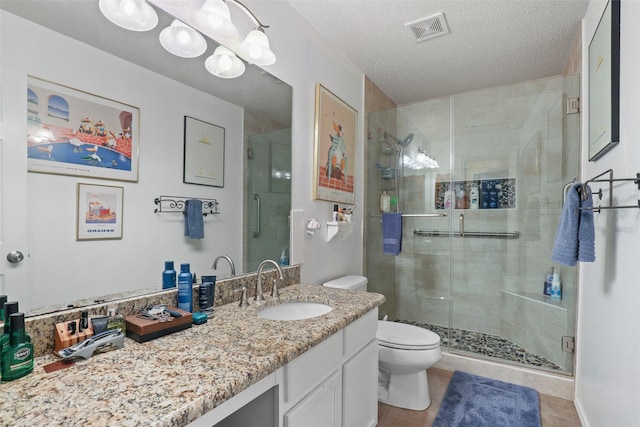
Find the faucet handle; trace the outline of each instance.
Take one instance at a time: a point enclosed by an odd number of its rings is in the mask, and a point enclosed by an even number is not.
[[[279,291],[277,285],[277,283],[278,279],[273,279],[272,293],[271,294],[272,298],[277,299],[279,299]]]
[[[234,293],[242,292],[239,304],[239,306],[244,308],[249,306],[249,303],[247,295],[247,288],[248,287],[244,286],[240,289],[238,289],[234,290]]]

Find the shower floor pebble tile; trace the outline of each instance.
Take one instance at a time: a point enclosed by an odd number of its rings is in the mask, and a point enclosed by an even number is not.
[[[533,366],[553,371],[564,371],[561,367],[545,358],[530,352],[514,343],[504,338],[498,336],[477,332],[455,329],[412,321],[404,320],[396,320],[399,322],[418,326],[432,331],[438,334],[441,339],[441,347],[459,351],[468,352],[505,361],[519,363],[528,366]]]

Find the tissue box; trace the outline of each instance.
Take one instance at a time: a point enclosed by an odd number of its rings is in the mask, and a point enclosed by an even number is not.
[[[169,310],[179,312],[183,316],[175,318],[171,321],[161,322],[157,320],[153,320],[141,318],[135,315],[130,315],[125,318],[127,326],[126,335],[130,338],[141,343],[182,330],[192,327],[192,313],[173,307],[168,307]]]

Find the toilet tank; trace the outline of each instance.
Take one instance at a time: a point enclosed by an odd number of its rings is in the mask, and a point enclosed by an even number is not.
[[[335,288],[346,289],[360,291],[367,291],[367,286],[368,280],[366,277],[357,275],[345,275],[347,276],[342,276],[324,283],[323,286]]]

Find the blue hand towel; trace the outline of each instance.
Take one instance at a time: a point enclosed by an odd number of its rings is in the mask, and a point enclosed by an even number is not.
[[[589,209],[578,209],[592,207],[593,203],[590,188],[580,183],[575,183],[570,188],[567,195],[557,230],[553,249],[551,259],[559,263],[570,266],[575,266],[577,261],[586,262],[593,262],[595,259],[594,238],[595,234],[594,227],[593,210]],[[580,189],[587,192],[587,200],[583,202],[580,193]]]
[[[382,213],[383,254],[397,255],[401,252],[402,230],[402,217],[401,213]]]
[[[192,239],[200,239],[204,237],[204,229],[202,207],[202,201],[195,199],[186,200],[185,215],[185,231],[184,235]]]

